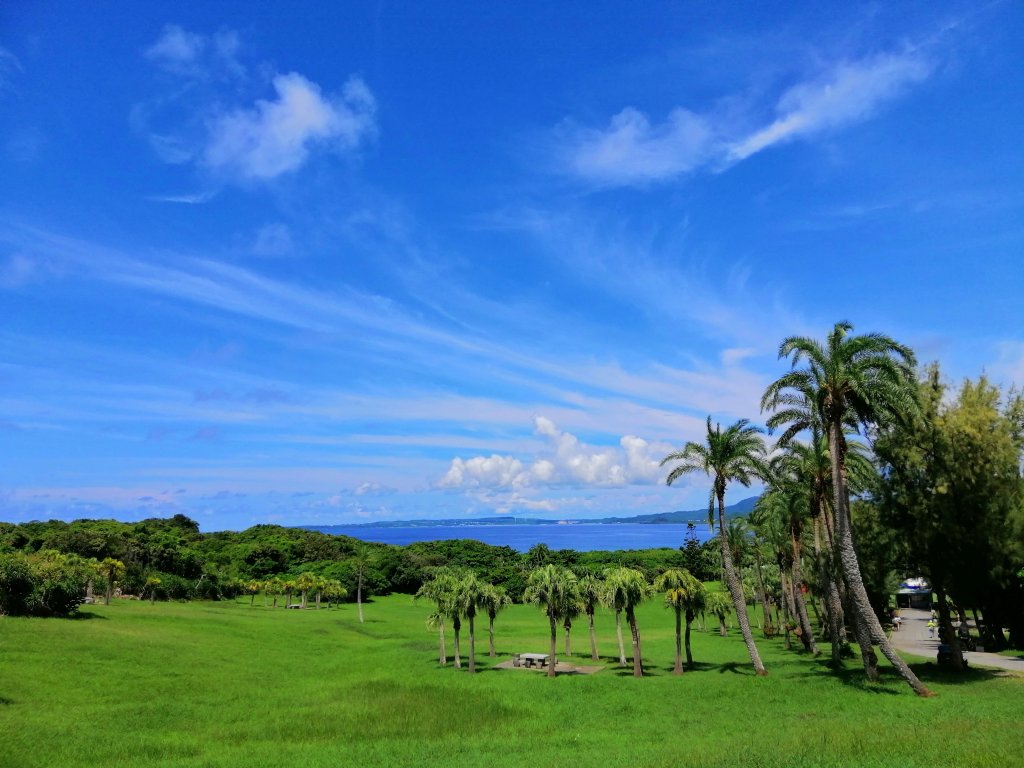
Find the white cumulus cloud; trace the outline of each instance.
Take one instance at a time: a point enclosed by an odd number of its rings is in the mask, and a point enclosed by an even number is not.
[[[535,434],[545,440],[545,449],[528,463],[509,455],[478,456],[467,459],[455,458],[437,485],[448,488],[486,488],[521,489],[546,486],[589,486],[604,487],[654,483],[661,478],[659,461],[670,449],[668,445],[655,444],[636,436],[623,436],[618,446],[600,447],[585,444],[574,435],[560,430],[550,419],[540,416],[535,419]]]
[[[295,170],[305,163],[312,148],[319,146],[345,151],[354,149],[375,134],[375,101],[365,83],[357,77],[350,78],[340,95],[325,96],[317,85],[296,72],[273,77],[276,99],[258,100],[252,108],[242,109],[220,116],[211,123],[209,141],[203,156],[204,164],[213,169],[246,179],[270,179]]]

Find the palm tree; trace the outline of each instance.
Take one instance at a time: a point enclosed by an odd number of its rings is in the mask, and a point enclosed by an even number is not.
[[[734,609],[734,602],[730,596],[723,592],[711,592],[706,594],[705,601],[705,610],[718,618],[720,635],[727,636],[726,618],[730,612]]]
[[[524,602],[531,602],[540,606],[548,617],[550,629],[550,643],[547,676],[555,677],[557,628],[557,622],[563,618],[569,605],[578,601],[575,594],[576,576],[570,570],[551,564],[532,570],[529,575],[526,590],[524,594]]]
[[[436,610],[428,620],[428,625],[435,627],[439,630],[439,664],[443,666],[447,663],[447,658],[445,646],[444,626],[445,618],[455,613],[455,585],[457,581],[457,574],[449,568],[442,567],[435,570],[432,578],[422,584],[414,597],[415,600],[428,599],[435,604]],[[456,645],[456,666],[459,666],[458,650]]]
[[[481,608],[488,614],[489,657],[496,656],[494,640],[494,622],[498,614],[507,606],[513,604],[504,587],[487,584],[484,587]]]
[[[363,606],[363,597],[365,573],[368,565],[368,560],[366,554],[363,550],[358,550],[353,560],[353,566],[355,573],[357,584],[357,604],[358,618],[360,623],[364,623]],[[458,659],[458,655],[456,655],[456,666],[459,666]]]
[[[264,587],[273,597],[272,608],[276,608],[277,606],[279,596],[283,593],[284,588],[282,579],[278,576],[274,576],[264,582]]]
[[[634,677],[643,677],[641,641],[634,610],[651,594],[651,587],[643,573],[631,568],[620,567],[609,571],[606,577],[607,590],[610,603],[625,613],[631,632]]]
[[[322,590],[323,596],[327,599],[328,611],[331,608],[332,602],[341,600],[349,594],[342,584],[340,580],[334,579],[325,579],[323,585]]]
[[[624,608],[624,597],[616,585],[612,583],[611,578],[616,569],[609,568],[604,571],[604,578],[602,582],[602,593],[601,600],[604,605],[615,612],[615,624],[620,666],[625,667],[627,663],[626,658],[621,623],[621,615]]]
[[[306,609],[308,605],[308,592],[317,588],[319,580],[315,574],[308,572],[303,572],[296,578],[295,583],[296,588],[300,591],[300,600],[301,608]]]
[[[731,595],[747,650],[757,675],[767,675],[754,641],[747,615],[742,585],[735,569],[725,521],[725,490],[731,480],[748,487],[754,479],[767,479],[769,472],[766,462],[765,448],[760,429],[752,425],[745,419],[738,421],[723,431],[720,425],[713,426],[708,415],[706,442],[688,442],[682,450],[670,454],[662,460],[661,465],[678,462],[665,479],[668,485],[687,474],[698,471],[708,474],[713,480],[709,503],[709,518],[713,515],[714,505],[717,499],[719,537],[725,581]]]
[[[591,649],[591,659],[595,661],[599,660],[594,623],[594,616],[596,608],[600,603],[603,592],[603,586],[599,579],[592,574],[586,574],[578,580],[577,589],[579,594],[581,606],[588,619],[589,632]]]
[[[456,610],[468,620],[470,644],[468,670],[470,674],[474,674],[476,670],[475,641],[475,618],[479,610],[483,607],[485,590],[487,585],[480,581],[474,572],[468,571],[457,583],[455,589]]]
[[[281,588],[286,597],[286,608],[290,608],[292,604],[292,597],[297,585],[295,580],[287,579],[281,582]]]
[[[786,453],[773,460],[773,465],[776,469],[774,484],[757,502],[752,517],[763,522],[770,522],[777,530],[785,532],[785,539],[780,544],[780,564],[786,567],[779,571],[785,586],[787,570],[790,578],[785,599],[791,602],[795,609],[800,628],[800,638],[806,650],[817,657],[819,653],[808,615],[802,589],[803,579],[801,564],[804,514],[808,509],[805,486],[794,481],[786,474]]]
[[[893,649],[870,605],[864,585],[851,532],[845,426],[852,424],[868,426],[899,419],[918,410],[914,354],[909,348],[882,334],[851,335],[853,327],[848,321],[835,324],[824,345],[811,338],[796,336],[785,339],[780,345],[779,358],[791,358],[792,369],[770,385],[762,398],[762,410],[776,410],[768,426],[789,424],[783,436],[794,435],[812,426],[804,409],[790,407],[795,399],[807,402],[826,432],[832,469],[833,510],[836,518],[836,543],[862,648],[862,658],[869,679],[878,679],[877,662],[872,652],[864,652],[864,640],[873,641],[917,694],[927,696],[931,693]]]
[[[96,570],[105,580],[105,605],[109,605],[112,597],[114,584],[117,580],[123,577],[125,573],[125,564],[119,560],[109,557],[107,557],[96,565]]]
[[[161,578],[154,576],[148,576],[145,582],[144,591],[149,591],[151,605],[154,603],[156,594],[156,589],[162,582]]]
[[[656,578],[654,585],[656,590],[665,592],[665,605],[675,611],[675,633],[676,641],[674,674],[683,674],[682,657],[681,627],[684,611],[686,616],[685,635],[685,643],[687,666],[692,667],[693,662],[690,644],[690,636],[691,624],[697,612],[703,607],[705,595],[703,584],[685,569],[669,569]]]

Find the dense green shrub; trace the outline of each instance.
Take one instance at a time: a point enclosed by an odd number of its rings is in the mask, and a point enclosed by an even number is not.
[[[28,559],[22,554],[0,555],[0,614],[19,615],[27,613],[34,585]]]

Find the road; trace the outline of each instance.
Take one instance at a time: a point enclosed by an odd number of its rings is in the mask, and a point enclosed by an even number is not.
[[[939,643],[939,639],[929,637],[927,623],[930,618],[930,613],[922,610],[901,609],[903,624],[900,630],[892,632],[891,641],[898,650],[935,660]],[[1014,658],[986,652],[969,652],[965,654],[970,666],[1000,668],[1024,674],[1024,658]]]

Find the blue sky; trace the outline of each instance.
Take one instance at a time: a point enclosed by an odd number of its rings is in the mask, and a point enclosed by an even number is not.
[[[266,522],[322,524],[430,517],[586,517],[700,507],[708,495],[704,477],[665,488],[659,458],[702,432],[705,418],[760,420],[759,394],[785,367],[776,358],[777,343],[789,334],[823,335],[840,318],[911,344],[923,361],[939,360],[951,380],[984,372],[1003,384],[1024,383],[1024,153],[1024,8],[1011,2],[890,4],[520,3],[341,4],[227,3],[134,4],[119,10],[40,2],[3,5],[0,24],[0,518],[7,520],[188,514],[209,531]]]

